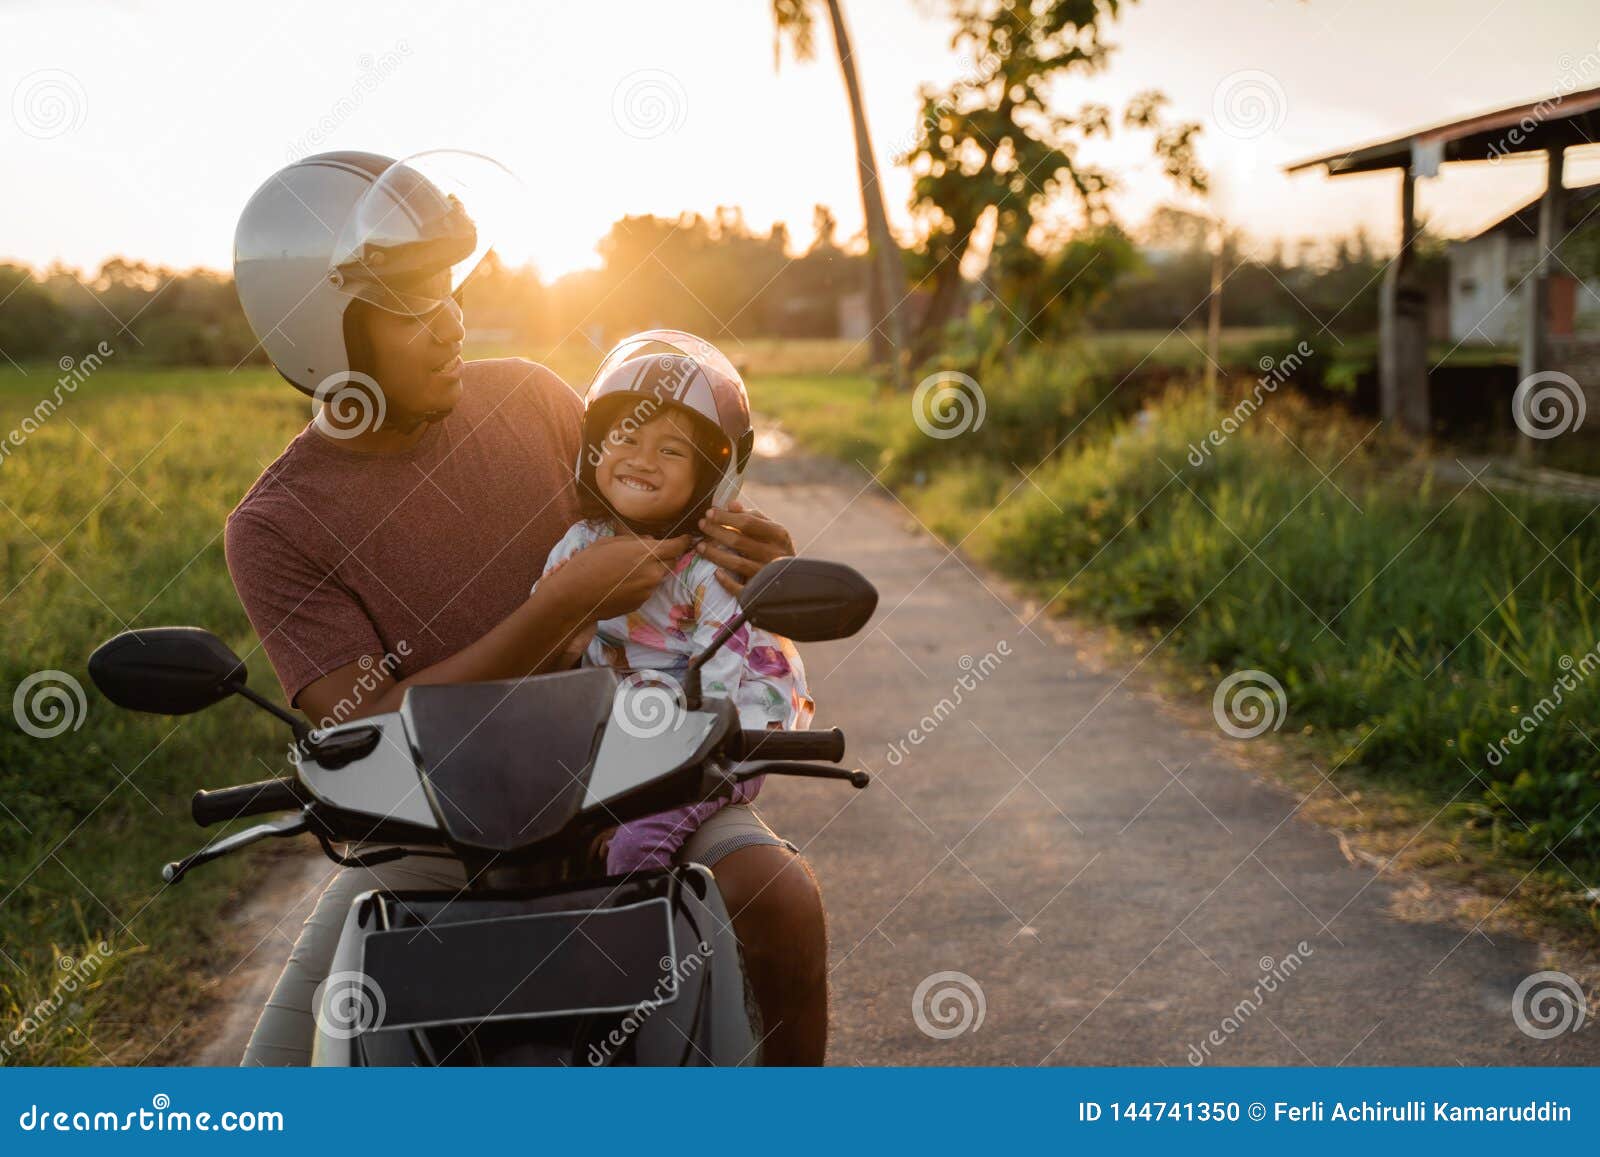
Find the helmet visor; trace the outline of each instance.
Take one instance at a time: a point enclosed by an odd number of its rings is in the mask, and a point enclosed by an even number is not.
[[[500,231],[494,227],[522,209],[523,186],[508,170],[489,158],[470,153],[442,150],[412,156],[389,166],[355,206],[340,231],[333,250],[329,279],[339,291],[396,314],[422,315],[438,308],[459,290],[484,259]]]

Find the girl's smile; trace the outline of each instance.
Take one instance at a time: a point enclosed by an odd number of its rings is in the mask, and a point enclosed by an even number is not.
[[[637,522],[650,523],[670,521],[680,516],[696,493],[697,467],[701,453],[696,444],[692,418],[668,411],[657,413],[643,421],[630,413],[612,426],[602,443],[602,456],[595,469],[595,485],[606,502],[622,517]]]

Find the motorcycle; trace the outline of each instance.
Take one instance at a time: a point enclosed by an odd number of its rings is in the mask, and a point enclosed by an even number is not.
[[[289,813],[221,838],[163,868],[164,880],[175,885],[196,867],[269,839],[311,835],[336,864],[366,867],[413,855],[455,859],[469,881],[462,890],[367,891],[353,900],[316,1007],[315,1065],[759,1065],[762,1033],[731,923],[713,874],[697,863],[614,878],[597,874],[590,849],[597,835],[614,825],[693,802],[727,797],[738,783],[757,774],[839,779],[863,789],[867,773],[833,766],[845,756],[841,731],[744,731],[729,700],[702,695],[699,670],[746,623],[804,643],[844,638],[862,629],[877,606],[877,591],[853,568],[819,559],[787,558],[768,564],[744,587],[738,613],[675,683],[591,667],[501,682],[408,687],[398,710],[316,729],[247,686],[245,665],[219,638],[195,626],[126,631],[99,646],[87,664],[96,687],[120,708],[171,715],[189,714],[238,694],[291,727],[293,775],[194,794],[190,812],[201,827],[270,812]]]

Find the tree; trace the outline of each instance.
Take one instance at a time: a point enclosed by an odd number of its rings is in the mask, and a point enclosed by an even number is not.
[[[1104,68],[1112,48],[1101,39],[1101,23],[1115,18],[1125,0],[950,0],[957,29],[951,44],[974,60],[971,70],[944,92],[923,90],[924,111],[918,140],[906,156],[914,172],[913,208],[926,227],[926,239],[919,253],[922,273],[934,288],[913,348],[916,361],[929,356],[948,322],[961,310],[965,284],[961,267],[980,225],[993,227],[989,265],[1026,266],[1039,213],[1065,189],[1075,195],[1091,228],[1108,223],[1107,197],[1116,187],[1114,175],[1078,159],[1078,146],[1087,139],[1111,134],[1114,114],[1107,106],[1091,103],[1070,114],[1053,109],[1049,95],[1056,81]],[[1147,91],[1131,99],[1121,118],[1124,127],[1150,133],[1165,174],[1182,188],[1203,193],[1207,182],[1193,149],[1198,123],[1166,124],[1162,118],[1166,97]]]
[[[992,262],[986,276],[992,290],[1005,307],[997,311],[999,327],[1009,348],[1014,342],[1052,342],[1073,336],[1090,310],[1105,298],[1120,279],[1139,266],[1139,255],[1131,240],[1116,226],[1085,230],[1049,246],[1021,246],[1008,250],[1003,261]]]
[[[851,110],[859,181],[868,241],[870,266],[869,297],[874,320],[874,361],[890,363],[896,389],[907,386],[905,356],[908,346],[905,317],[906,279],[901,252],[890,231],[855,64],[854,52],[839,0],[823,0],[828,12],[837,55]],[[814,53],[814,19],[817,0],[771,0],[775,25],[774,64],[778,65],[782,40],[787,37],[798,59],[810,59]]]
[[[0,299],[6,307],[0,310],[0,365],[38,358],[73,348],[65,340],[71,327],[71,317],[35,279],[29,269],[18,265],[0,264]]]

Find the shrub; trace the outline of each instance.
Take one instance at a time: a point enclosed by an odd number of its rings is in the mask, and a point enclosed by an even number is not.
[[[929,385],[911,404],[921,420],[899,424],[884,454],[891,481],[909,479],[961,460],[975,460],[1027,470],[1076,440],[1086,439],[1091,426],[1106,425],[1136,409],[1141,399],[1136,389],[1119,389],[1120,383],[1101,372],[1099,359],[1083,344],[1071,344],[1054,347],[1037,347],[1009,358],[1004,352],[989,356],[967,375],[977,384],[971,388],[952,378],[941,386]],[[925,426],[944,434],[961,429],[948,437],[931,436]],[[954,371],[930,369],[923,382],[929,382],[933,374]]]
[[[1447,796],[1479,801],[1505,846],[1534,858],[1553,850],[1568,863],[1600,864],[1600,754],[1583,729],[1600,705],[1600,646],[1587,576],[1600,572],[1600,547],[1580,531],[1586,508],[1551,500],[1433,492],[1378,468],[1377,451],[1355,452],[1327,483],[1322,478],[1361,438],[1352,426],[1287,394],[1271,401],[1273,425],[1253,419],[1195,466],[1188,453],[1210,430],[1211,412],[1197,396],[1173,394],[1143,423],[1128,422],[1055,459],[976,531],[969,545],[1010,572],[1058,585],[1057,600],[1119,622],[1175,630],[1170,645],[1220,674],[1247,667],[1271,671],[1287,688],[1291,718],[1345,752],[1359,744],[1361,764]],[[1521,723],[1542,703],[1535,726]]]

